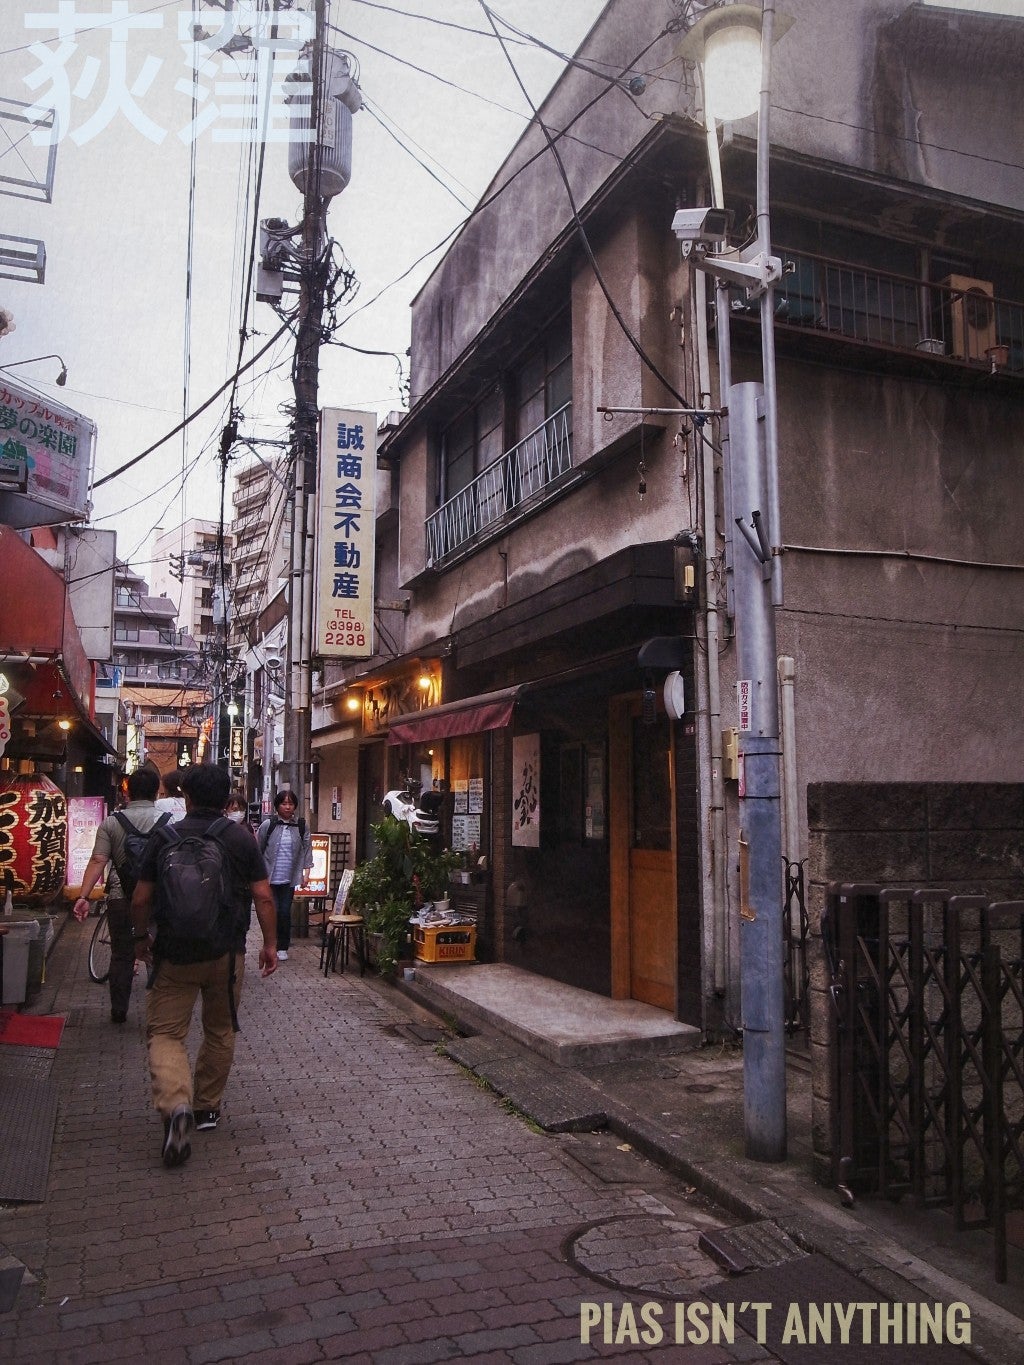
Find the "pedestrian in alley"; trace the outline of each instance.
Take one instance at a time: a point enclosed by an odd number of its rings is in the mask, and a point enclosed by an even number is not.
[[[276,793],[274,800],[275,814],[261,823],[257,833],[257,842],[264,856],[267,874],[276,907],[278,958],[286,962],[290,945],[292,904],[295,888],[306,881],[313,864],[311,836],[305,822],[298,814],[297,798],[290,789]]]
[[[137,845],[139,835],[147,836],[160,817],[155,805],[160,779],[156,769],[145,767],[132,772],[127,779],[127,803],[123,809],[105,818],[98,826],[93,849],[83,875],[81,894],[73,906],[74,917],[81,923],[89,915],[89,895],[100,882],[108,865],[112,868],[107,883],[107,918],[111,947],[111,962],[108,980],[111,1017],[113,1023],[122,1024],[126,1021],[135,971],[135,958],[130,911],[130,898],[134,888],[132,860],[129,844]]]
[[[229,793],[225,808],[225,814],[228,819],[254,834],[252,827],[247,818],[248,806],[244,793],[240,789],[234,788]]]
[[[175,769],[163,774],[161,778],[161,793],[156,802],[157,811],[163,813],[169,813],[172,821],[176,822],[185,816],[186,810],[185,802],[181,787],[181,775],[179,770]]]
[[[157,832],[146,849],[131,906],[136,957],[153,967],[147,1005],[147,1042],[154,1105],[164,1120],[162,1156],[165,1167],[180,1166],[190,1157],[192,1131],[216,1128],[233,1059],[251,900],[254,904],[264,943],[258,956],[262,977],[276,971],[275,909],[262,858],[252,835],[223,816],[231,782],[226,771],[210,764],[188,768],[181,780],[187,811],[184,819]],[[196,999],[201,994],[203,1036],[192,1074],[186,1043]],[[155,926],[155,939],[150,940],[151,917]]]

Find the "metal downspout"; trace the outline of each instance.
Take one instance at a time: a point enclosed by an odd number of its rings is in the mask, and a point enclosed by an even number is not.
[[[709,747],[711,759],[711,788],[710,823],[712,878],[713,980],[716,995],[723,996],[727,988],[728,941],[725,887],[727,849],[722,748],[719,651],[720,647],[719,613],[714,563],[716,543],[714,449],[702,432],[698,437],[701,448],[703,505],[701,531],[704,549],[705,586],[705,630],[708,702]],[[710,372],[707,318],[706,275],[698,270],[695,274],[696,346],[699,396],[710,392]]]

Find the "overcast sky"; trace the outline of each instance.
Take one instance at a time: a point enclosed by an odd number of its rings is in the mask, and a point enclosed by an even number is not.
[[[0,197],[0,232],[44,241],[48,260],[44,285],[0,279],[0,306],[14,314],[16,330],[0,340],[0,364],[57,351],[70,369],[67,387],[55,388],[56,362],[22,366],[12,373],[92,418],[98,427],[97,480],[159,439],[215,391],[235,367],[248,243],[244,228],[252,155],[245,117],[231,112],[231,104],[256,88],[252,80],[230,93],[241,67],[216,49],[193,97],[191,13],[212,31],[225,17],[211,4],[130,0],[4,0],[0,95],[6,101],[54,103],[65,112],[52,203]],[[463,219],[528,121],[529,109],[479,0],[333,0],[331,42],[355,56],[366,107],[354,120],[353,182],[332,204],[327,225],[355,270],[359,291],[340,313],[352,315],[337,339],[406,358],[410,301],[440,255],[430,253]],[[139,465],[95,491],[94,524],[118,530],[118,553],[146,572],[152,528],[195,516],[217,518],[217,443],[226,416],[225,397]],[[321,353],[321,403],[384,412],[405,405],[398,362],[330,346]],[[286,337],[258,362],[238,387],[244,433],[284,438],[291,341]],[[499,0],[498,14],[560,52],[572,53],[604,6],[601,0]],[[287,146],[274,140],[267,147],[259,216],[300,221],[302,199],[287,177]],[[535,102],[550,88],[563,63],[531,43],[510,38],[510,52]],[[12,122],[0,121],[0,176],[25,178],[38,171],[44,157]],[[282,325],[267,304],[250,306],[248,356]],[[187,132],[195,116],[210,123],[195,136]],[[69,28],[62,38],[57,28],[61,8]]]

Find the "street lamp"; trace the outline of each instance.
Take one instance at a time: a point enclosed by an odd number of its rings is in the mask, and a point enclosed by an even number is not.
[[[62,387],[66,385],[68,377],[68,369],[62,358],[56,352],[47,355],[9,362],[0,366],[0,370],[6,371],[15,367],[50,359],[58,359],[61,364],[61,369],[55,381],[56,385]]]
[[[731,562],[735,600],[739,719],[744,768],[740,797],[740,955],[744,1080],[744,1127],[746,1156],[763,1161],[782,1161],[786,1155],[786,1097],[783,964],[783,897],[777,656],[775,607],[782,602],[777,455],[777,402],[774,339],[774,285],[782,276],[782,262],[772,255],[768,205],[769,133],[772,45],[793,21],[775,15],[773,0],[760,5],[724,5],[707,12],[686,36],[680,52],[702,66],[714,209],[725,210],[716,122],[757,114],[757,234],[754,244],[742,251],[724,249],[725,221],[696,223],[693,210],[677,213],[672,227],[697,266],[716,280],[716,328],[721,392],[728,410],[725,457],[729,515],[743,539],[732,538]],[[732,384],[729,327],[729,287],[739,285],[760,302],[763,383]]]

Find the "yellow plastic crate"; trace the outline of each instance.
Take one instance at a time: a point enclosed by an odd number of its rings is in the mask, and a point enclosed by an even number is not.
[[[413,936],[415,959],[426,963],[475,961],[476,928],[472,926],[447,925],[429,926],[413,925]]]

